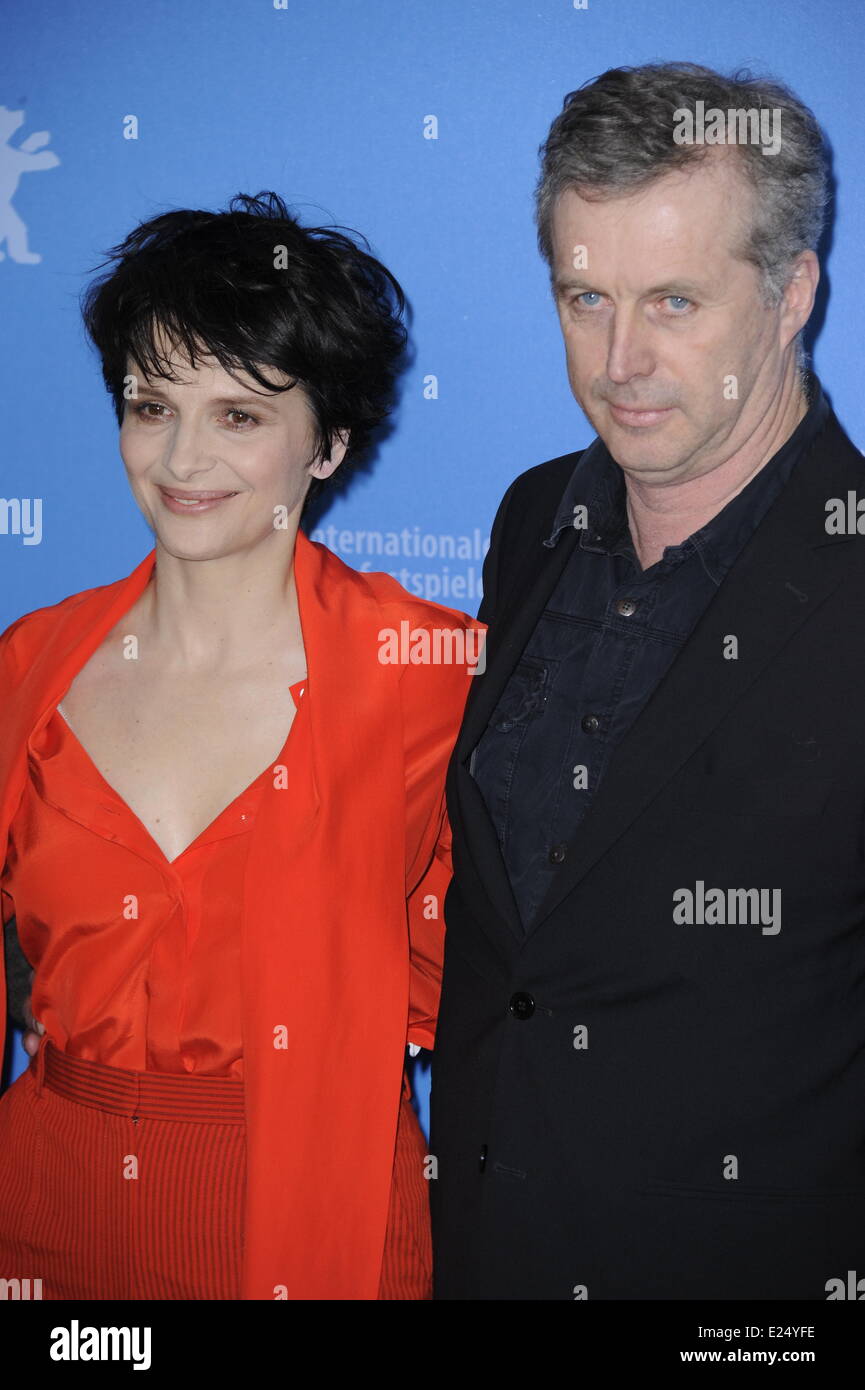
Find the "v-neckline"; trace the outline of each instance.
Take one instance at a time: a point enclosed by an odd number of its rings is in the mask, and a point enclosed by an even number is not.
[[[229,811],[244,797],[252,793],[257,784],[283,756],[290,740],[306,697],[305,692],[308,681],[308,675],[288,687],[295,703],[295,713],[279,753],[243,789],[226,804],[178,855],[170,860],[135,810],[107,779],[99,768],[60,707],[62,696],[52,711],[60,717],[66,730],[100,782],[133,820],[154,847],[162,863],[172,868],[208,834]],[[294,694],[300,686],[299,695]]]

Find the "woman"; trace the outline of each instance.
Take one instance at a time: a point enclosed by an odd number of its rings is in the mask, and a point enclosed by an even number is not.
[[[0,856],[4,923],[14,914],[22,948],[35,971],[31,1010],[44,1030],[36,1058],[0,1101],[0,1277],[41,1277],[44,1298],[429,1298],[431,1285],[424,1141],[409,1101],[404,1048],[433,1043],[448,868],[442,782],[479,648],[480,624],[409,595],[386,574],[358,574],[298,529],[309,496],[361,451],[387,412],[405,338],[401,288],[380,264],[339,231],[301,228],[275,195],[234,199],[227,213],[176,211],[142,225],[111,253],[112,269],[89,289],[83,310],[120,423],[120,450],[134,498],[155,536],[155,547],[127,577],[23,616],[0,637]],[[451,631],[450,661],[424,658],[446,645],[417,640],[410,658],[394,661],[391,633]]]

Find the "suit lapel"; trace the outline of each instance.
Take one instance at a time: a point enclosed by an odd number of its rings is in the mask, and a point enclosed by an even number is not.
[[[575,547],[579,533],[571,528],[553,548],[546,548],[539,541],[511,587],[512,602],[499,615],[485,642],[486,669],[483,674],[474,678],[467,702],[465,715],[456,748],[456,759],[467,766],[476,745],[484,731],[512,672],[517,664]]]
[[[539,537],[519,567],[507,590],[508,597],[485,644],[486,670],[473,680],[452,762],[451,793],[459,800],[465,847],[475,872],[477,888],[492,901],[501,919],[520,942],[525,933],[494,825],[471,770],[472,755],[572,552],[580,534],[571,527],[552,548],[545,547]]]

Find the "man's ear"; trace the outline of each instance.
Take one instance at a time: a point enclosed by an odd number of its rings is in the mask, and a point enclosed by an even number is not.
[[[350,435],[347,430],[341,430],[336,433],[329,457],[321,460],[311,466],[310,471],[311,475],[319,480],[323,480],[331,476],[343,461],[349,444]]]
[[[794,263],[789,281],[785,289],[781,317],[781,328],[784,339],[783,347],[787,346],[806,324],[812,311],[820,275],[819,261],[814,252],[807,249],[799,255]]]

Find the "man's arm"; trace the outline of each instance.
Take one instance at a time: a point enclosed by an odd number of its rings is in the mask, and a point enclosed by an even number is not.
[[[26,1029],[31,1026],[29,1006],[33,971],[21,948],[17,931],[16,919],[13,915],[4,925],[6,982],[7,986],[8,1014],[16,1028]]]
[[[34,973],[22,950],[18,936],[16,920],[13,913],[4,923],[5,968],[7,991],[7,1012],[14,1026],[23,1030],[22,1045],[31,1058],[38,1050],[40,1038],[45,1031],[43,1025],[34,1020],[31,1010],[31,996]],[[6,894],[7,903],[11,901]]]
[[[482,579],[483,593],[481,604],[478,611],[478,620],[489,626],[495,613],[498,601],[499,575],[499,565],[505,516],[513,491],[519,479],[513,479],[499,506],[492,526],[489,549],[483,563]]]

